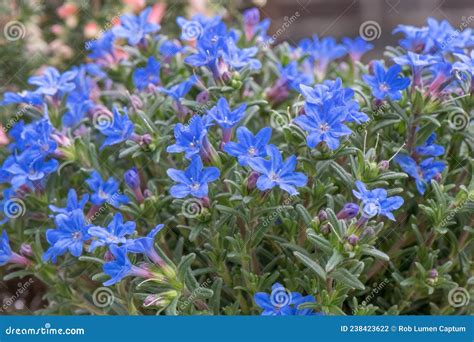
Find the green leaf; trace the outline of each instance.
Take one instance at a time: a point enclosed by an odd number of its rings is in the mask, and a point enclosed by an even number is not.
[[[355,289],[364,290],[365,288],[364,284],[362,282],[361,283],[357,277],[347,270],[342,268],[343,269],[337,269],[333,272],[330,275],[336,280],[353,289]]]
[[[308,229],[307,232],[308,240],[314,244],[315,246],[328,254],[332,253],[333,249],[333,248],[330,242],[323,237],[314,233],[313,231]]]
[[[182,281],[184,281],[186,274],[186,273],[195,259],[196,255],[192,253],[183,257],[178,265],[177,270],[178,268],[178,278]]]
[[[330,225],[332,226],[333,230],[337,237],[340,242],[344,242],[343,241],[342,237],[345,236],[345,231],[341,222],[337,219],[336,215],[332,209],[328,208],[327,207],[326,211]]]
[[[312,260],[308,257],[299,252],[294,252],[294,255],[304,264],[318,275],[321,279],[325,281],[326,279],[326,273],[322,267],[319,264]]]
[[[362,248],[362,254],[372,256],[378,259],[385,261],[389,261],[390,259],[388,255],[381,251],[377,249],[370,247],[366,247]]]
[[[326,272],[330,272],[338,265],[342,262],[344,258],[343,257],[337,250],[334,250],[332,255],[330,259],[328,261],[325,267]]]

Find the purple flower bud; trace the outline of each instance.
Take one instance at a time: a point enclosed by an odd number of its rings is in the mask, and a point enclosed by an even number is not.
[[[441,173],[438,172],[438,174],[437,172],[433,178],[437,183],[440,183],[442,179],[442,177]]]
[[[140,187],[140,180],[138,172],[136,167],[133,167],[125,172],[124,177],[125,183],[133,190]]]
[[[145,307],[154,306],[160,306],[162,303],[162,297],[158,295],[154,294],[149,294],[144,300],[143,304]]]
[[[29,244],[23,243],[20,247],[19,253],[24,256],[31,256],[33,255],[33,251],[31,245]]]
[[[259,177],[260,176],[258,172],[254,171],[252,171],[249,176],[247,180],[247,188],[249,191],[255,188],[256,186],[257,181]]]
[[[326,221],[328,218],[327,212],[323,209],[321,209],[318,214],[318,217],[320,221]]]
[[[438,276],[438,271],[435,269],[431,269],[428,273],[428,277],[432,279],[437,278]]]
[[[375,233],[374,229],[372,227],[368,227],[363,231],[362,236],[363,237],[367,236],[369,237],[373,236]]]
[[[205,103],[209,102],[210,96],[208,91],[204,90],[205,91],[201,91],[196,97],[196,101],[201,104],[205,104]]]
[[[378,164],[378,168],[382,171],[384,171],[388,170],[390,164],[389,161],[385,160],[383,160]]]
[[[358,241],[359,241],[359,237],[356,235],[353,234],[351,235],[347,238],[347,242],[348,241],[350,245],[354,246],[357,245]]]
[[[113,254],[108,250],[104,255],[104,257],[103,257],[106,262],[109,262],[114,260],[115,258]]]
[[[329,224],[325,224],[320,227],[320,230],[323,235],[324,234],[329,234],[331,230],[330,226]]]
[[[349,202],[345,204],[343,208],[337,213],[336,217],[339,219],[351,219],[355,217],[356,217],[359,212],[359,207],[357,204]]]

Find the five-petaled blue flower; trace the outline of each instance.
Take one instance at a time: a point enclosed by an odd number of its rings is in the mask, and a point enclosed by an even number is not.
[[[55,213],[66,214],[71,212],[77,209],[84,210],[84,208],[89,198],[89,195],[87,194],[84,195],[81,200],[79,200],[75,189],[71,188],[68,192],[67,199],[67,203],[65,208],[63,208],[57,207],[53,205],[49,205],[50,210],[54,212]]]
[[[346,118],[344,107],[338,106],[332,101],[325,101],[322,107],[307,103],[305,106],[305,115],[301,115],[294,119],[294,122],[309,133],[307,137],[307,147],[314,148],[321,142],[325,142],[330,149],[333,150],[338,148],[340,144],[340,138],[347,135],[350,135],[352,132],[343,122]]]
[[[290,292],[279,283],[275,283],[272,287],[272,290],[270,294],[263,292],[259,292],[254,295],[254,301],[259,307],[263,309],[262,316],[283,316],[306,315],[314,315],[313,310],[311,309],[299,309],[299,305],[306,303],[315,303],[316,301],[312,295],[304,296],[297,292]]]
[[[224,145],[224,151],[230,155],[236,157],[242,166],[248,166],[248,160],[257,157],[267,157],[266,148],[271,137],[272,130],[268,127],[262,128],[255,136],[245,127],[239,127],[237,130],[237,135],[238,143],[234,142],[229,142]]]
[[[71,91],[76,87],[73,81],[77,75],[77,71],[68,71],[62,74],[54,67],[47,67],[42,76],[33,76],[28,79],[28,83],[39,87],[35,91],[35,93],[52,96],[56,95],[60,96]]]
[[[48,229],[46,232],[46,238],[51,247],[43,254],[43,260],[47,261],[51,259],[54,264],[58,257],[69,251],[73,256],[78,257],[82,254],[84,242],[90,238],[88,231],[89,225],[87,224],[82,210],[77,209],[67,214],[60,214],[55,217],[56,229]]]
[[[404,202],[403,198],[399,196],[388,197],[386,190],[382,188],[378,188],[368,191],[364,183],[358,180],[355,183],[358,191],[353,190],[353,194],[360,200],[362,201],[362,212],[364,217],[369,218],[373,217],[377,215],[381,215],[385,216],[391,220],[395,222],[395,218],[392,211],[401,207]]]
[[[209,116],[222,128],[231,128],[238,124],[238,123],[245,115],[246,108],[246,104],[243,104],[233,110],[231,110],[227,101],[223,96],[218,101],[216,106],[215,106],[208,111]]]
[[[133,234],[135,231],[136,223],[131,221],[124,222],[123,217],[121,213],[116,213],[111,221],[106,228],[98,226],[89,227],[88,232],[91,237],[95,238],[92,242],[89,248],[90,252],[94,251],[97,247],[112,245],[125,244],[127,241],[126,236]]]
[[[415,179],[417,189],[419,193],[423,195],[426,190],[426,185],[437,175],[443,172],[446,166],[444,162],[435,160],[434,158],[428,158],[424,160],[419,164],[411,157],[407,155],[398,155],[395,160],[405,172]]]
[[[291,195],[297,195],[298,193],[295,187],[301,187],[307,184],[307,178],[303,173],[294,171],[296,167],[297,159],[295,155],[293,155],[283,161],[281,153],[275,145],[267,145],[267,153],[270,158],[269,160],[260,157],[248,159],[248,165],[255,171],[261,174],[258,179],[256,185],[259,190],[265,191],[277,186]]]
[[[347,50],[350,57],[353,61],[360,61],[363,55],[374,48],[373,44],[368,43],[368,42],[361,37],[359,37],[352,39],[351,39],[347,37],[342,39],[342,41],[344,45]]]
[[[195,114],[190,120],[189,125],[184,125],[180,123],[177,123],[174,128],[174,134],[176,141],[176,143],[167,147],[167,153],[178,153],[185,152],[185,156],[188,160],[200,153],[204,146],[207,139],[207,129],[206,120]]]
[[[425,142],[424,144],[415,148],[416,153],[427,156],[432,156],[434,157],[443,155],[446,149],[442,146],[434,143],[436,141],[437,135],[434,133],[432,133]]]
[[[377,61],[373,64],[374,75],[363,75],[363,79],[371,88],[373,96],[381,101],[388,97],[392,100],[400,100],[402,96],[401,91],[407,88],[410,83],[410,78],[398,76],[402,68],[398,64],[392,65],[386,72],[381,62]]]
[[[161,87],[158,89],[162,92],[171,97],[177,102],[179,102],[190,90],[194,84],[198,81],[197,77],[193,75],[188,79],[183,82],[173,86],[172,87],[168,89]]]
[[[160,81],[160,63],[152,56],[150,56],[145,67],[136,68],[133,74],[133,81],[135,86],[140,90],[147,88],[150,84],[154,85],[158,85]]]
[[[167,173],[170,178],[178,184],[172,186],[170,190],[171,195],[176,198],[183,198],[189,195],[199,198],[207,197],[208,193],[208,183],[217,180],[220,175],[219,169],[215,167],[208,167],[204,168],[200,157],[198,156],[193,157],[189,166],[185,171],[168,168]]]
[[[126,38],[130,45],[134,46],[143,41],[146,35],[149,34],[154,33],[160,30],[160,25],[149,22],[148,19],[151,11],[150,7],[143,11],[137,16],[128,14],[120,16],[120,25],[113,27],[112,31],[117,37],[122,38]]]
[[[93,171],[89,179],[86,180],[86,182],[92,191],[94,192],[91,197],[91,202],[95,205],[100,205],[106,202],[111,205],[117,208],[122,204],[125,204],[129,202],[128,196],[122,194],[119,188],[119,183],[111,176],[107,181],[103,181],[102,177],[100,175],[97,171]]]
[[[155,228],[150,231],[145,237],[140,237],[136,239],[127,241],[127,248],[129,252],[134,253],[144,254],[151,260],[155,263],[159,265],[163,265],[164,263],[161,257],[157,253],[154,247],[155,236],[161,231],[164,226],[163,224],[158,224]]]
[[[115,107],[113,110],[113,116],[110,120],[106,119],[102,121],[98,120],[97,126],[101,133],[106,136],[106,138],[100,148],[101,151],[107,146],[109,146],[120,143],[129,139],[133,135],[134,127],[133,122],[129,119],[126,107],[123,108],[124,114],[125,115],[121,115]]]
[[[135,276],[145,278],[151,277],[151,273],[147,270],[133,265],[130,261],[127,255],[127,248],[124,246],[119,247],[115,245],[110,245],[109,249],[114,258],[114,260],[108,262],[103,265],[103,270],[105,274],[112,278],[103,283],[104,286],[109,286],[114,284],[120,281],[124,278],[128,276]]]

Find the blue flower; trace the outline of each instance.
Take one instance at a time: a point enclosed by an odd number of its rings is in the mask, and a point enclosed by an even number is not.
[[[108,30],[110,31],[105,31],[101,37],[97,39],[86,42],[86,49],[92,51],[87,57],[94,59],[106,58],[107,57],[114,54],[114,42],[116,38],[112,30]]]
[[[407,155],[398,155],[395,160],[405,172],[415,179],[416,186],[419,193],[423,195],[426,190],[426,185],[438,174],[442,173],[446,166],[445,162],[437,161],[433,158],[428,158],[424,160],[418,165],[414,159]]]
[[[330,149],[334,150],[338,148],[340,144],[340,138],[346,135],[349,135],[353,132],[346,126],[343,123],[346,117],[343,107],[336,106],[333,101],[326,101],[322,107],[307,103],[305,106],[306,115],[301,115],[294,119],[294,122],[309,133],[307,137],[307,143],[308,147],[313,148],[317,146],[320,142],[325,142]]]
[[[302,173],[294,171],[296,167],[297,159],[294,154],[284,161],[280,152],[275,145],[268,145],[267,149],[267,153],[270,158],[269,160],[257,157],[257,158],[248,159],[248,165],[255,171],[261,174],[258,179],[256,185],[259,190],[264,191],[271,189],[276,186],[287,192],[291,195],[297,195],[298,193],[295,187],[303,187],[307,182],[307,177]]]
[[[151,260],[155,263],[162,266],[164,263],[160,256],[157,253],[154,247],[155,236],[161,231],[164,226],[163,224],[159,224],[153,229],[148,233],[146,237],[140,237],[136,239],[127,241],[127,248],[129,252],[139,254],[143,254],[147,256]]]
[[[404,33],[405,37],[399,41],[400,46],[410,51],[419,52],[423,51],[427,43],[428,38],[429,34],[428,28],[424,27],[425,28],[420,28],[408,25],[400,25],[392,31],[393,34],[400,33]]]
[[[147,88],[149,84],[157,85],[160,81],[160,63],[152,56],[150,56],[146,66],[142,68],[136,68],[133,74],[133,81],[135,86],[140,90]]]
[[[59,163],[53,159],[49,160],[39,159],[37,158],[38,152],[37,150],[30,150],[18,156],[10,156],[4,163],[1,170],[4,175],[8,175],[10,179],[9,181],[13,188],[13,189],[17,189],[25,185],[31,188],[33,188],[46,178],[46,177],[57,169]]]
[[[217,101],[217,105],[212,108],[208,111],[209,116],[222,128],[231,128],[238,124],[245,115],[246,108],[246,104],[243,104],[233,110],[231,110],[227,101],[223,96]]]
[[[13,104],[26,103],[32,105],[39,105],[43,104],[43,99],[41,95],[35,92],[25,91],[18,93],[9,92],[5,92],[3,101],[0,103],[3,105]]]
[[[47,67],[42,76],[33,76],[28,79],[28,83],[33,85],[37,85],[39,87],[34,91],[39,94],[54,96],[55,95],[60,96],[71,91],[75,88],[75,84],[73,82],[77,75],[77,71],[68,71],[62,74],[54,67]]]
[[[408,51],[408,54],[392,58],[397,64],[402,65],[406,65],[411,66],[415,85],[419,85],[421,81],[421,73],[424,68],[431,65],[441,62],[440,58],[438,56],[426,55],[422,55],[418,54]]]
[[[103,122],[98,122],[98,127],[101,133],[106,136],[106,138],[100,148],[101,151],[107,146],[109,146],[120,143],[127,140],[131,138],[134,130],[134,124],[129,119],[126,107],[123,108],[124,116],[120,115],[120,114],[116,108],[113,109],[113,116],[112,120],[106,120]]]
[[[189,125],[184,125],[180,123],[176,124],[174,128],[174,134],[176,141],[176,143],[167,147],[167,153],[178,153],[185,152],[185,157],[189,159],[198,154],[204,149],[205,142],[207,139],[207,129],[206,122],[200,116],[196,115],[190,119]]]
[[[31,263],[28,259],[12,251],[9,242],[8,236],[6,231],[4,230],[0,238],[0,266],[3,266],[9,263],[18,264],[18,265],[27,266]]]
[[[363,75],[363,79],[371,88],[374,97],[380,100],[384,100],[388,97],[392,100],[400,100],[402,96],[401,91],[405,89],[409,86],[410,82],[409,78],[405,77],[400,77],[399,75],[401,68],[398,64],[391,66],[386,72],[381,62],[377,61],[374,64],[374,76],[367,75]]]
[[[442,146],[434,143],[437,137],[435,133],[432,133],[428,138],[425,143],[421,146],[416,147],[415,152],[421,155],[432,156],[434,157],[443,155],[446,149]]]
[[[95,226],[89,228],[88,232],[91,237],[96,238],[92,242],[89,248],[89,252],[93,251],[98,247],[115,244],[116,245],[121,244],[125,244],[127,241],[126,236],[135,233],[136,223],[131,221],[125,222],[123,221],[123,217],[121,213],[116,213],[111,221],[106,228]]]
[[[276,283],[272,286],[272,290],[270,294],[259,292],[254,295],[254,301],[259,307],[263,309],[262,316],[282,316],[305,315],[313,315],[312,309],[300,309],[298,308],[300,304],[312,302],[312,303],[316,302],[315,298],[311,295],[307,296],[303,296],[297,292],[290,292],[279,283]]]
[[[132,265],[127,255],[127,248],[124,246],[119,247],[115,245],[110,245],[109,249],[113,256],[114,256],[114,260],[107,262],[103,265],[103,270],[105,274],[112,278],[103,283],[104,286],[109,286],[121,281],[124,278],[128,276],[135,276],[145,278],[149,278],[153,275],[146,269],[142,268]]]
[[[171,87],[171,88],[167,89],[162,87],[159,88],[160,91],[171,97],[177,102],[178,102],[189,92],[192,87],[198,81],[197,77],[193,75],[190,78],[183,82]]]
[[[73,127],[77,126],[88,112],[93,106],[92,101],[83,101],[85,102],[73,103],[68,103],[67,105],[68,111],[63,115],[62,120],[62,125],[65,127]]]
[[[261,68],[262,64],[258,59],[254,58],[258,51],[258,47],[254,47],[242,49],[238,48],[235,42],[232,38],[226,40],[225,47],[223,51],[223,58],[226,63],[236,70],[240,70],[247,66],[253,70],[257,70]]]
[[[105,183],[97,171],[93,171],[90,178],[86,180],[86,182],[91,190],[94,192],[91,197],[91,202],[95,205],[100,205],[106,202],[111,205],[117,208],[122,204],[125,204],[129,202],[128,196],[122,194],[119,188],[119,183],[111,176]]]
[[[360,61],[363,55],[374,48],[373,44],[368,43],[367,41],[360,37],[359,37],[352,39],[346,37],[342,39],[342,41],[344,45],[347,50],[350,57],[353,61]]]
[[[217,180],[220,175],[220,171],[215,167],[208,167],[204,168],[200,157],[198,156],[193,157],[189,166],[185,171],[168,168],[167,173],[170,178],[178,184],[172,186],[170,190],[171,195],[176,198],[183,198],[189,195],[199,198],[207,197],[208,193],[208,183]]]
[[[126,38],[130,45],[134,46],[143,41],[146,35],[154,33],[160,30],[160,25],[148,22],[148,18],[151,11],[151,7],[149,7],[144,10],[137,16],[131,15],[122,15],[120,18],[120,25],[113,27],[112,31],[116,37],[122,38]]]
[[[127,185],[132,189],[140,188],[140,179],[137,168],[135,167],[133,167],[125,172],[124,175],[124,180]]]
[[[268,126],[260,130],[255,136],[245,127],[239,127],[237,130],[237,138],[239,142],[229,142],[224,145],[224,151],[230,155],[237,158],[241,166],[248,166],[248,160],[257,157],[267,157],[266,148],[270,139],[272,131]]]
[[[471,51],[470,55],[458,54],[459,53],[454,54],[460,61],[455,62],[453,65],[453,69],[456,70],[467,72],[469,74],[474,78],[474,51]]]
[[[75,190],[71,188],[68,192],[67,201],[67,203],[65,208],[60,208],[53,205],[49,205],[50,210],[54,212],[55,213],[67,214],[77,209],[84,210],[85,206],[88,201],[89,197],[88,193],[84,195],[80,201]]]
[[[355,197],[362,201],[362,208],[363,216],[367,218],[373,217],[377,215],[381,215],[385,216],[391,220],[395,222],[395,218],[392,212],[393,210],[397,210],[403,205],[404,201],[402,197],[396,196],[388,197],[386,190],[382,188],[378,188],[371,190],[367,190],[365,184],[360,181],[356,181],[355,184],[358,191],[352,190]]]
[[[171,40],[167,40],[160,45],[159,51],[163,56],[168,58],[174,56],[179,53],[185,52],[185,48],[180,45],[177,43]]]
[[[54,264],[58,257],[69,251],[73,256],[78,257],[82,254],[83,246],[84,242],[90,238],[88,231],[89,225],[87,224],[82,210],[77,209],[68,214],[60,214],[55,217],[55,229],[48,229],[46,232],[46,238],[51,247],[43,254],[43,260],[47,261],[51,259]]]
[[[260,22],[260,13],[258,8],[251,8],[244,11],[243,14],[243,19],[244,29],[245,35],[247,40],[251,40],[255,35],[259,38],[264,41],[269,41],[271,44],[270,38],[266,34],[269,28],[270,24],[270,19],[264,19]]]
[[[334,60],[344,56],[347,52],[346,48],[342,45],[336,43],[336,40],[332,37],[325,37],[320,40],[315,34],[312,40],[306,39],[299,43],[302,48],[303,48],[304,52],[309,53],[312,61],[316,63],[316,70],[318,78],[321,79],[323,78],[326,72],[328,66],[330,62]]]
[[[285,80],[292,89],[298,91],[300,90],[300,84],[309,85],[315,81],[312,75],[306,72],[300,72],[297,61],[293,61],[284,66],[279,65],[278,68],[279,74],[281,79]]]

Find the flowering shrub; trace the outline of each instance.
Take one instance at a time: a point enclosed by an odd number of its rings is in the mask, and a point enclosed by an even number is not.
[[[0,179],[3,188],[0,263],[5,280],[29,276],[40,280],[46,286],[43,314],[261,314],[265,315],[372,314],[449,314],[466,312],[472,285],[472,240],[474,214],[473,147],[474,33],[470,28],[458,33],[448,22],[429,19],[426,27],[399,26],[394,32],[401,35],[400,46],[385,48],[385,58],[363,63],[363,55],[374,47],[360,37],[339,42],[331,37],[305,39],[296,46],[277,44],[267,34],[269,20],[261,21],[257,9],[247,10],[241,18],[225,23],[221,17],[177,17],[180,37],[169,37],[153,19],[149,7],[137,15],[123,14],[117,24],[97,39],[87,42],[88,62],[62,71],[50,66],[28,80],[29,88],[19,93],[5,92],[2,103],[13,114],[17,105],[22,114],[12,116],[1,132],[2,160]],[[106,306],[100,300],[99,293],[107,294]]]

